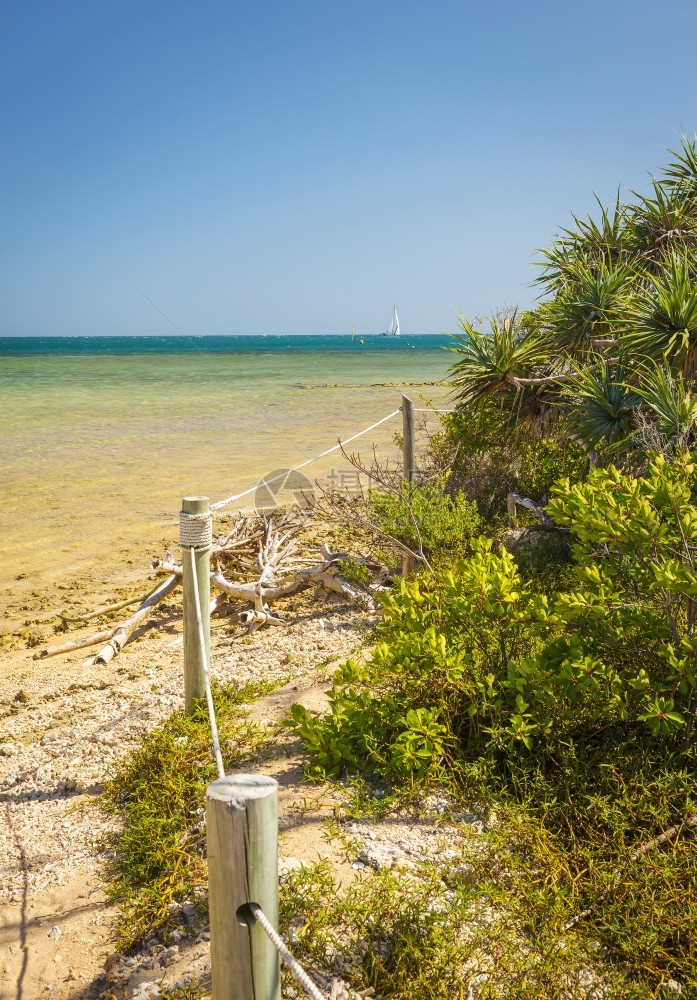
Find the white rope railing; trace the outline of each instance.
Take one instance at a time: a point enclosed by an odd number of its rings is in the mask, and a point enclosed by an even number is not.
[[[254,919],[258,922],[269,938],[281,957],[286,962],[299,983],[314,1000],[326,1000],[326,997],[322,994],[296,960],[257,904],[250,902],[248,905]],[[199,640],[204,668],[205,688],[213,746],[219,778],[225,778],[225,774],[212,695],[209,665],[206,647],[198,588],[194,585],[193,589]],[[193,574],[195,578],[195,551],[193,547],[189,549]]]
[[[269,485],[286,477],[289,471],[298,471],[336,451],[360,437],[368,433],[400,413],[400,409],[397,409],[380,420],[332,447],[298,465],[294,466],[292,470],[285,470],[277,476],[264,480],[264,485]],[[215,511],[233,502],[253,493],[257,490],[258,484],[247,490],[212,504],[210,510]]]
[[[254,919],[262,927],[281,957],[285,961],[298,982],[314,1000],[327,1000],[293,956],[258,904],[249,902],[249,909]],[[212,695],[208,658],[206,648],[198,589],[195,585],[193,589],[199,640],[204,668],[205,685],[213,747],[219,778],[225,778],[225,774]],[[191,547],[190,552],[192,570],[195,575],[195,550]]]
[[[258,904],[249,902],[249,908],[254,918],[265,932],[281,957],[289,967],[297,981],[314,1000],[327,1000],[326,996],[318,988],[293,956]]]
[[[206,694],[213,744],[213,748],[217,766],[219,778],[225,778],[225,774],[220,745],[217,724],[212,696],[209,665],[204,634],[199,593],[198,588],[195,584],[191,589],[193,590],[199,639],[203,664]],[[193,579],[196,580],[195,555],[195,548],[189,548],[191,561]]]
[[[211,543],[209,538],[211,514],[182,518],[182,526],[189,544],[192,575],[194,581],[193,594],[197,627],[205,684],[205,688],[214,754],[220,779],[225,779],[225,774],[211,688],[209,657],[206,647],[199,592],[196,583],[196,549]],[[259,924],[282,959],[287,965],[298,983],[313,1000],[327,1000],[326,995],[316,985],[292,954],[278,932],[273,926],[257,903],[247,901],[246,905],[253,920]],[[397,409],[370,426],[314,457],[264,482],[270,484],[286,477],[289,471],[297,471],[343,448],[348,444],[373,430],[401,412]],[[211,505],[210,512],[217,510],[256,491],[256,486]],[[418,408],[418,412],[448,413],[454,410],[438,410],[428,407]]]

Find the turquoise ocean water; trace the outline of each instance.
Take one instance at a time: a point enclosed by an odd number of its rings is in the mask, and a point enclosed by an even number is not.
[[[143,546],[150,552],[176,543],[176,519],[181,496],[201,493],[215,500],[245,489],[276,468],[293,467],[399,407],[402,393],[443,405],[449,391],[443,386],[425,384],[445,381],[451,356],[443,349],[449,338],[434,335],[394,338],[372,336],[220,337],[0,338],[0,461],[6,530],[0,540],[0,585],[9,583],[20,568],[36,573],[94,565],[105,555]],[[352,446],[366,452],[374,441],[382,454],[397,457],[392,438],[400,423],[398,416]],[[307,470],[321,479],[346,466],[338,456],[331,456]],[[28,533],[31,541],[19,557],[17,541]]]

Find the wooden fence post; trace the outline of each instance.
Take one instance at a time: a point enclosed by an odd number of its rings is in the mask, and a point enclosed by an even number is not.
[[[404,394],[402,400],[403,446],[403,479],[408,483],[413,482],[415,469],[414,446],[414,405],[412,400]],[[405,576],[414,570],[414,559],[410,556],[404,554],[402,562],[402,571]]]
[[[183,641],[184,663],[184,689],[185,711],[189,714],[195,700],[205,697],[204,653],[201,649],[194,594],[194,588],[198,590],[205,645],[205,654],[210,664],[210,566],[211,522],[208,497],[187,497],[182,499],[182,509],[180,517],[180,541],[183,565]],[[195,567],[192,569],[190,551],[193,547]]]
[[[414,405],[412,400],[403,394],[402,401],[403,441],[403,478],[408,482],[412,482],[414,477],[415,468],[414,447]]]
[[[280,1000],[280,960],[277,951],[263,930],[255,921],[247,907],[250,902],[259,905],[274,928],[278,929],[278,784],[275,779],[264,775],[238,774],[214,781],[206,789],[206,810],[212,991],[212,1000]]]

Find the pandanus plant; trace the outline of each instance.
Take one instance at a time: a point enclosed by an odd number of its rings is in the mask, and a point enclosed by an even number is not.
[[[636,430],[636,410],[642,399],[625,380],[625,369],[620,365],[603,358],[595,368],[583,370],[564,387],[565,404],[568,410],[568,417],[571,430],[589,449],[597,449],[601,446],[609,452],[616,452]]]
[[[695,262],[673,254],[666,268],[652,278],[648,286],[637,291],[627,305],[623,316],[617,318],[617,340],[628,354],[663,359],[679,369],[688,381],[693,382],[697,374],[697,282],[695,278]]]
[[[530,430],[549,423],[551,409],[555,407],[554,397],[558,376],[564,374],[565,368],[552,362],[546,336],[538,329],[521,324],[516,310],[489,318],[489,332],[484,332],[476,328],[465,316],[458,314],[457,318],[462,334],[452,336],[452,346],[448,349],[458,355],[458,360],[450,367],[454,399],[459,407],[477,410],[493,398],[497,401],[502,412],[508,413],[515,424]]]
[[[477,329],[463,316],[457,316],[461,332],[450,347],[459,357],[450,369],[458,405],[476,410],[494,397],[520,429],[549,428],[551,418],[563,415],[571,431],[591,446],[625,447],[632,442],[638,419],[662,426],[661,405],[686,406],[683,396],[697,381],[697,140],[685,139],[647,196],[634,195],[634,203],[600,209],[600,220],[574,218],[575,228],[564,229],[541,255],[542,272],[537,281],[547,298],[521,323],[515,313],[490,319],[490,332]]]

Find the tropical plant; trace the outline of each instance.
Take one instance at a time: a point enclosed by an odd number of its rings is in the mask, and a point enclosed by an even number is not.
[[[566,383],[563,390],[569,409],[569,420],[571,428],[588,447],[597,449],[601,446],[610,451],[617,450],[617,446],[625,442],[635,429],[635,412],[642,399],[633,388],[626,383],[624,368],[605,358],[593,365],[581,370],[574,380]]]
[[[638,387],[645,381],[647,359],[663,362],[682,374],[687,390],[697,378],[697,141],[683,137],[681,149],[675,152],[648,195],[633,194],[633,202],[622,204],[619,197],[611,210],[601,205],[599,220],[574,218],[574,227],[564,229],[541,254],[539,283],[545,297],[534,311],[525,314],[525,322],[491,320],[491,334],[477,329],[462,315],[457,320],[465,336],[454,337],[452,350],[460,356],[450,369],[459,406],[480,409],[493,398],[513,426],[526,433],[548,434],[563,415],[570,418],[567,430],[597,447],[614,449],[622,442],[643,448],[652,434],[646,421],[660,420],[659,411],[647,403],[638,411]],[[632,435],[637,420],[643,433]],[[666,433],[656,427],[662,441]]]
[[[668,454],[687,447],[692,443],[697,419],[697,397],[687,388],[681,375],[675,376],[667,365],[654,364],[647,366],[634,390],[641,400],[641,406],[637,418],[647,412],[649,420],[639,420],[639,426],[647,449]]]
[[[518,398],[521,394],[520,379],[529,377],[532,372],[537,373],[540,367],[545,368],[549,365],[549,351],[544,339],[538,330],[530,330],[518,325],[516,311],[489,318],[490,333],[480,331],[463,315],[457,314],[458,325],[465,336],[455,335],[449,349],[460,356],[451,368],[457,401],[463,404],[477,403],[493,396],[501,403],[506,398]]]
[[[582,355],[597,348],[599,342],[612,337],[618,319],[622,314],[634,280],[634,269],[626,263],[618,263],[606,258],[599,260],[593,268],[581,257],[568,262],[564,280],[544,314],[548,349]]]
[[[679,151],[671,150],[669,151],[672,158],[664,169],[662,183],[664,187],[681,194],[684,199],[694,199],[697,195],[697,144],[683,135]]]
[[[691,381],[697,373],[697,282],[693,273],[694,263],[685,258],[672,255],[666,268],[653,277],[648,287],[639,289],[627,306],[625,319],[619,326],[618,340],[628,353],[637,356],[664,358],[677,365]]]
[[[546,293],[553,296],[565,287],[573,278],[579,263],[592,271],[601,264],[611,268],[626,264],[631,256],[628,244],[627,221],[627,209],[620,203],[619,192],[613,210],[608,209],[596,198],[600,211],[600,223],[596,222],[592,217],[584,220],[574,216],[575,229],[564,228],[547,249],[541,251],[539,265],[543,270],[536,280],[543,288]]]
[[[653,196],[642,196],[635,194],[637,201],[629,210],[627,218],[629,246],[633,255],[637,257],[643,269],[655,273],[661,272],[665,258],[674,253],[683,254],[694,249],[697,239],[697,219],[693,197],[685,197],[685,188],[680,186],[668,186],[654,179],[652,183]]]

